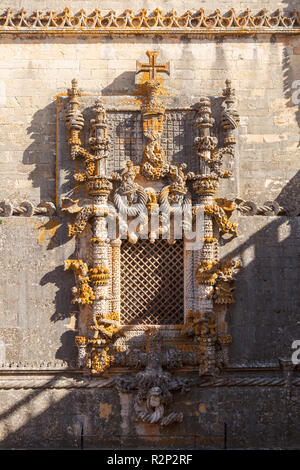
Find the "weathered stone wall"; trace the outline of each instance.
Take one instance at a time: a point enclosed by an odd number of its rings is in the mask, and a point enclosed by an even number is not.
[[[71,390],[64,382],[61,389],[57,377],[46,376],[43,381],[45,389],[41,383],[38,389],[1,391],[1,400],[3,404],[1,415],[5,425],[4,439],[1,443],[1,448],[91,448],[130,449],[143,448],[224,449],[224,423],[227,423],[227,448],[277,448],[294,449],[299,447],[298,427],[299,401],[295,386],[286,387],[275,384],[283,383],[283,377],[275,379],[266,374],[264,387],[261,379],[253,373],[246,386],[234,386],[198,387],[184,396],[176,395],[177,407],[183,410],[185,415],[184,422],[168,428],[160,428],[156,425],[137,424],[133,419],[133,397],[129,394],[114,392],[110,389],[85,387],[77,389],[73,381]],[[238,375],[236,382],[242,383],[244,379]]]
[[[81,88],[87,93],[101,93],[105,96],[119,96],[120,103],[126,102],[126,95],[135,94],[134,76],[137,59],[144,59],[145,51],[154,48],[159,51],[162,60],[171,60],[171,75],[165,82],[170,94],[180,100],[184,94],[193,99],[204,94],[214,96],[221,93],[226,77],[231,78],[236,91],[241,119],[237,170],[240,174],[238,191],[240,197],[260,201],[273,200],[295,175],[298,169],[299,145],[299,107],[292,104],[292,84],[296,79],[300,64],[300,37],[263,35],[255,37],[194,38],[154,37],[100,38],[64,38],[52,37],[33,39],[7,37],[1,41],[0,95],[1,103],[1,185],[5,180],[6,196],[11,199],[27,198],[34,201],[52,199],[55,192],[55,95],[66,92],[73,77],[78,79]]]
[[[67,238],[66,220],[56,215],[52,217],[1,217],[0,234],[0,362],[7,363],[0,376],[1,406],[0,447],[79,447],[82,430],[85,446],[105,446],[103,438],[108,438],[107,445],[144,445],[216,448],[224,447],[224,423],[228,423],[228,446],[242,448],[265,447],[300,448],[299,436],[296,432],[299,382],[295,371],[291,379],[278,364],[279,358],[290,359],[292,341],[300,338],[299,320],[299,217],[263,216],[238,216],[240,237],[223,245],[221,255],[241,258],[243,267],[236,281],[236,302],[229,310],[226,317],[233,342],[229,349],[229,371],[214,388],[207,388],[204,381],[181,399],[185,421],[165,431],[145,425],[141,427],[132,420],[132,396],[100,387],[104,381],[80,381],[80,374],[76,374],[74,338],[76,331],[76,308],[72,306],[70,288],[73,284],[73,275],[63,272],[63,262],[74,253],[74,243]],[[6,199],[17,204],[25,200],[38,204],[42,201],[56,201],[56,96],[65,93],[73,77],[77,78],[85,94],[103,94],[104,101],[113,98],[123,107],[136,90],[135,77],[136,60],[145,60],[145,51],[154,49],[160,51],[160,60],[171,62],[171,75],[165,81],[169,96],[179,105],[203,95],[220,96],[226,78],[230,78],[236,90],[240,118],[234,187],[226,182],[219,190],[223,197],[236,197],[261,203],[271,200],[290,210],[299,208],[299,147],[300,107],[292,102],[293,82],[300,79],[300,35],[201,36],[192,38],[169,36],[88,37],[56,36],[38,37],[0,36],[0,201]],[[61,10],[63,5],[56,0],[10,1],[0,7]],[[241,12],[248,6],[257,11],[263,6],[257,1],[235,2],[205,1],[200,5],[210,11],[217,7],[224,11],[232,7]],[[153,9],[153,2],[104,2],[100,9]],[[175,8],[180,12],[197,7],[192,1],[179,2],[174,0],[159,5],[166,11]],[[272,11],[279,7],[290,10],[297,6],[297,1],[266,1],[263,5]],[[96,1],[74,0],[68,3],[74,11],[84,8],[89,12],[98,6]],[[124,437],[122,443],[108,439],[120,435]],[[21,374],[20,369],[32,370]]]
[[[236,288],[236,303],[228,310],[227,319],[234,339],[239,337],[239,341],[234,341],[231,347],[230,360],[235,364],[249,363],[253,362],[275,364],[277,360],[288,356],[293,341],[299,333],[299,325],[296,319],[296,313],[299,309],[299,270],[298,249],[300,233],[299,217],[283,217],[241,216],[239,220],[240,238],[225,245],[223,254],[227,257],[240,257],[242,264],[242,269],[237,277]]]

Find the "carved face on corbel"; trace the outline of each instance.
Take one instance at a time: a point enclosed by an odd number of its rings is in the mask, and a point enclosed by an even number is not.
[[[148,391],[147,398],[147,407],[149,410],[150,411],[163,405],[162,400],[162,391],[160,387],[153,387]]]

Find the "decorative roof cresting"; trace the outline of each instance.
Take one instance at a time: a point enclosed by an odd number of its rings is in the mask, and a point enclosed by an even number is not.
[[[265,9],[255,13],[248,9],[241,13],[237,13],[233,8],[222,14],[219,9],[212,13],[207,13],[202,9],[192,11],[188,10],[179,16],[175,10],[165,13],[158,7],[152,13],[144,9],[136,13],[128,9],[121,13],[117,13],[113,10],[103,12],[97,9],[89,13],[82,9],[76,13],[72,13],[68,7],[61,12],[36,10],[32,12],[27,12],[23,9],[17,11],[10,9],[0,11],[0,34],[47,33],[104,34],[117,32],[119,34],[134,33],[147,34],[157,32],[161,33],[191,34],[226,33],[230,34],[234,32],[239,34],[276,32],[281,33],[291,33],[295,34],[300,32],[300,19],[299,12],[295,10],[285,14],[281,8],[272,13]]]

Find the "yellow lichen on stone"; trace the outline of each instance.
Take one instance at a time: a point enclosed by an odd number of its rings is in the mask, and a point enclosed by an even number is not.
[[[100,402],[99,411],[100,418],[102,418],[107,422],[109,422],[112,411],[112,404],[108,403],[104,403]]]
[[[49,240],[51,244],[51,241],[60,227],[61,225],[58,218],[56,218],[49,220],[45,225],[43,222],[39,221],[36,223],[34,223],[34,228],[36,231],[36,238],[37,242],[41,245],[44,245]]]

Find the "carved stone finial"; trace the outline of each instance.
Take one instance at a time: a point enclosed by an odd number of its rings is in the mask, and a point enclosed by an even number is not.
[[[73,78],[71,82],[72,87],[72,91],[74,95],[76,91],[76,94],[79,94],[79,90],[77,89],[78,87],[78,80],[75,78]]]
[[[79,102],[78,98],[81,94],[77,87],[78,87],[78,83],[76,79],[72,79],[72,87],[68,90],[69,104],[67,112],[65,117],[66,125],[69,132],[69,136],[68,140],[70,151],[70,155],[73,160],[76,156],[76,149],[81,146],[81,141],[79,135],[80,132],[84,126],[84,120],[82,114],[79,109]]]
[[[106,111],[104,106],[100,97],[95,100],[94,108],[93,106],[94,119],[91,120],[91,124],[101,124],[106,125]]]
[[[106,111],[104,106],[100,98],[97,98],[94,105],[93,110],[94,118],[91,119],[90,124],[91,125],[89,143],[95,155],[92,160],[98,159],[107,158],[108,154],[109,138],[107,134],[107,128]],[[97,170],[97,166],[96,164],[95,170]],[[99,169],[100,171],[100,165],[98,165]]]
[[[211,128],[213,127],[215,121],[212,117],[211,106],[210,99],[207,97],[201,97],[198,103],[197,110],[198,117],[197,118],[195,122],[195,127],[200,129]]]
[[[74,78],[71,82],[71,89],[70,87],[67,91],[69,99],[69,103],[74,106],[79,104],[78,97],[81,96],[81,90],[79,90],[78,85],[78,80]]]
[[[238,125],[240,120],[238,113],[234,106],[236,100],[235,95],[235,91],[231,85],[231,80],[227,79],[225,82],[226,86],[223,91],[224,103],[224,107],[221,118],[221,125],[225,132],[225,136],[224,141],[225,145],[232,146],[236,143],[236,138],[235,140],[234,132]]]

